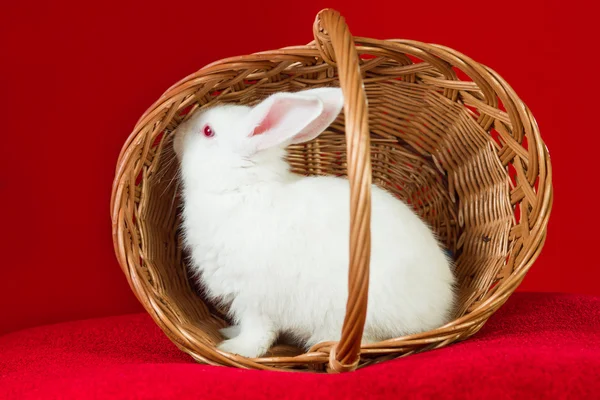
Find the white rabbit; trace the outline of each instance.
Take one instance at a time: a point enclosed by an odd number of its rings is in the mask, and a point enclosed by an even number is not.
[[[173,146],[180,162],[183,187],[183,216],[184,242],[191,255],[191,264],[212,299],[230,305],[230,316],[236,325],[221,331],[227,339],[218,346],[220,350],[248,357],[258,357],[265,354],[281,333],[286,332],[297,338],[307,349],[320,342],[340,339],[348,291],[347,285],[349,249],[349,183],[345,178],[327,177],[302,177],[292,173],[284,159],[286,145],[313,140],[334,121],[343,107],[343,95],[339,88],[321,88],[295,93],[276,93],[254,107],[231,105],[218,106],[195,114],[177,129]],[[372,186],[372,246],[368,308],[363,340],[365,344],[437,328],[449,321],[454,303],[454,279],[450,262],[429,227],[406,205],[384,190]]]

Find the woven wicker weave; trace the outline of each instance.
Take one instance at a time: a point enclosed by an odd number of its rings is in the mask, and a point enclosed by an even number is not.
[[[307,369],[317,371],[345,371],[387,359],[447,345],[475,334],[517,287],[543,247],[552,200],[550,159],[532,114],[508,84],[492,70],[449,48],[404,40],[379,40],[352,37],[343,18],[334,10],[322,10],[314,23],[314,40],[311,44],[222,60],[209,65],[172,86],[141,117],[119,156],[111,203],[115,252],[130,285],[150,315],[176,345],[199,362],[259,369]],[[288,160],[294,171],[301,174],[349,175],[351,214],[349,295],[341,342],[319,344],[305,354],[289,346],[275,346],[267,357],[253,360],[221,352],[214,347],[221,339],[217,330],[227,325],[222,313],[204,301],[188,278],[179,241],[179,221],[176,170],[171,143],[173,130],[194,111],[219,102],[254,104],[273,92],[292,91],[321,86],[341,86],[346,100],[343,115],[315,141],[290,147]],[[460,285],[460,307],[453,322],[436,330],[360,347],[366,312],[370,246],[370,185],[373,181],[412,205],[454,253]]]

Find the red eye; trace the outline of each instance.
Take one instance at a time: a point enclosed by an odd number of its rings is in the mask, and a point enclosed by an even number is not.
[[[205,137],[213,137],[215,134],[213,130],[210,126],[211,125],[205,125],[203,129],[203,133]]]

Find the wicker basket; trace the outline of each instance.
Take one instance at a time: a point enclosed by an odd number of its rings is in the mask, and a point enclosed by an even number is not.
[[[222,60],[209,65],[172,86],[142,116],[124,146],[118,161],[111,202],[114,246],[119,261],[133,291],[154,320],[178,347],[199,362],[259,369],[307,369],[317,371],[347,371],[376,362],[444,346],[475,334],[516,288],[540,252],[544,241],[552,201],[551,168],[548,154],[532,114],[508,84],[492,70],[447,47],[404,40],[379,40],[352,37],[343,18],[332,9],[319,12],[314,25],[314,40],[311,44]],[[179,241],[179,224],[176,170],[171,143],[173,130],[194,111],[222,101],[252,104],[277,91],[294,91],[317,86],[341,86],[346,100],[343,115],[314,142],[289,147],[288,160],[294,171],[301,174],[349,175],[351,215],[349,286],[346,314],[340,342],[317,344],[308,354],[284,345],[274,347],[266,358],[250,359],[221,352],[214,346],[222,340],[217,330],[228,325],[222,313],[206,302],[189,281]],[[454,254],[460,287],[459,307],[454,321],[433,331],[360,347],[366,312],[370,246],[370,186],[372,181],[396,194],[415,208]]]

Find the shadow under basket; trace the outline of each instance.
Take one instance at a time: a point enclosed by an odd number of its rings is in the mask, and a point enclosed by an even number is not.
[[[315,40],[309,44],[222,60],[207,66],[172,86],[147,110],[124,145],[118,161],[111,202],[113,237],[116,255],[134,293],[159,326],[178,347],[199,362],[248,368],[341,372],[430,349],[439,348],[474,335],[515,290],[543,247],[552,200],[551,171],[549,156],[533,116],[511,87],[494,71],[447,47],[405,40],[380,40],[352,37],[343,18],[335,11],[327,9],[318,14],[313,28]],[[177,163],[172,150],[172,132],[192,113],[221,102],[254,105],[268,95],[282,91],[294,91],[323,86],[341,86],[345,99],[344,113],[320,136],[311,142],[289,147],[288,162],[297,174],[349,176],[351,212],[349,286],[346,314],[340,342],[320,343],[306,353],[286,345],[276,345],[265,358],[250,359],[216,350],[216,346],[222,339],[217,330],[228,325],[223,313],[205,301],[188,275],[179,240]],[[369,273],[370,235],[370,183],[383,187],[412,206],[430,225],[454,257],[459,285],[459,305],[453,322],[432,331],[360,346],[368,298],[366,279]]]

